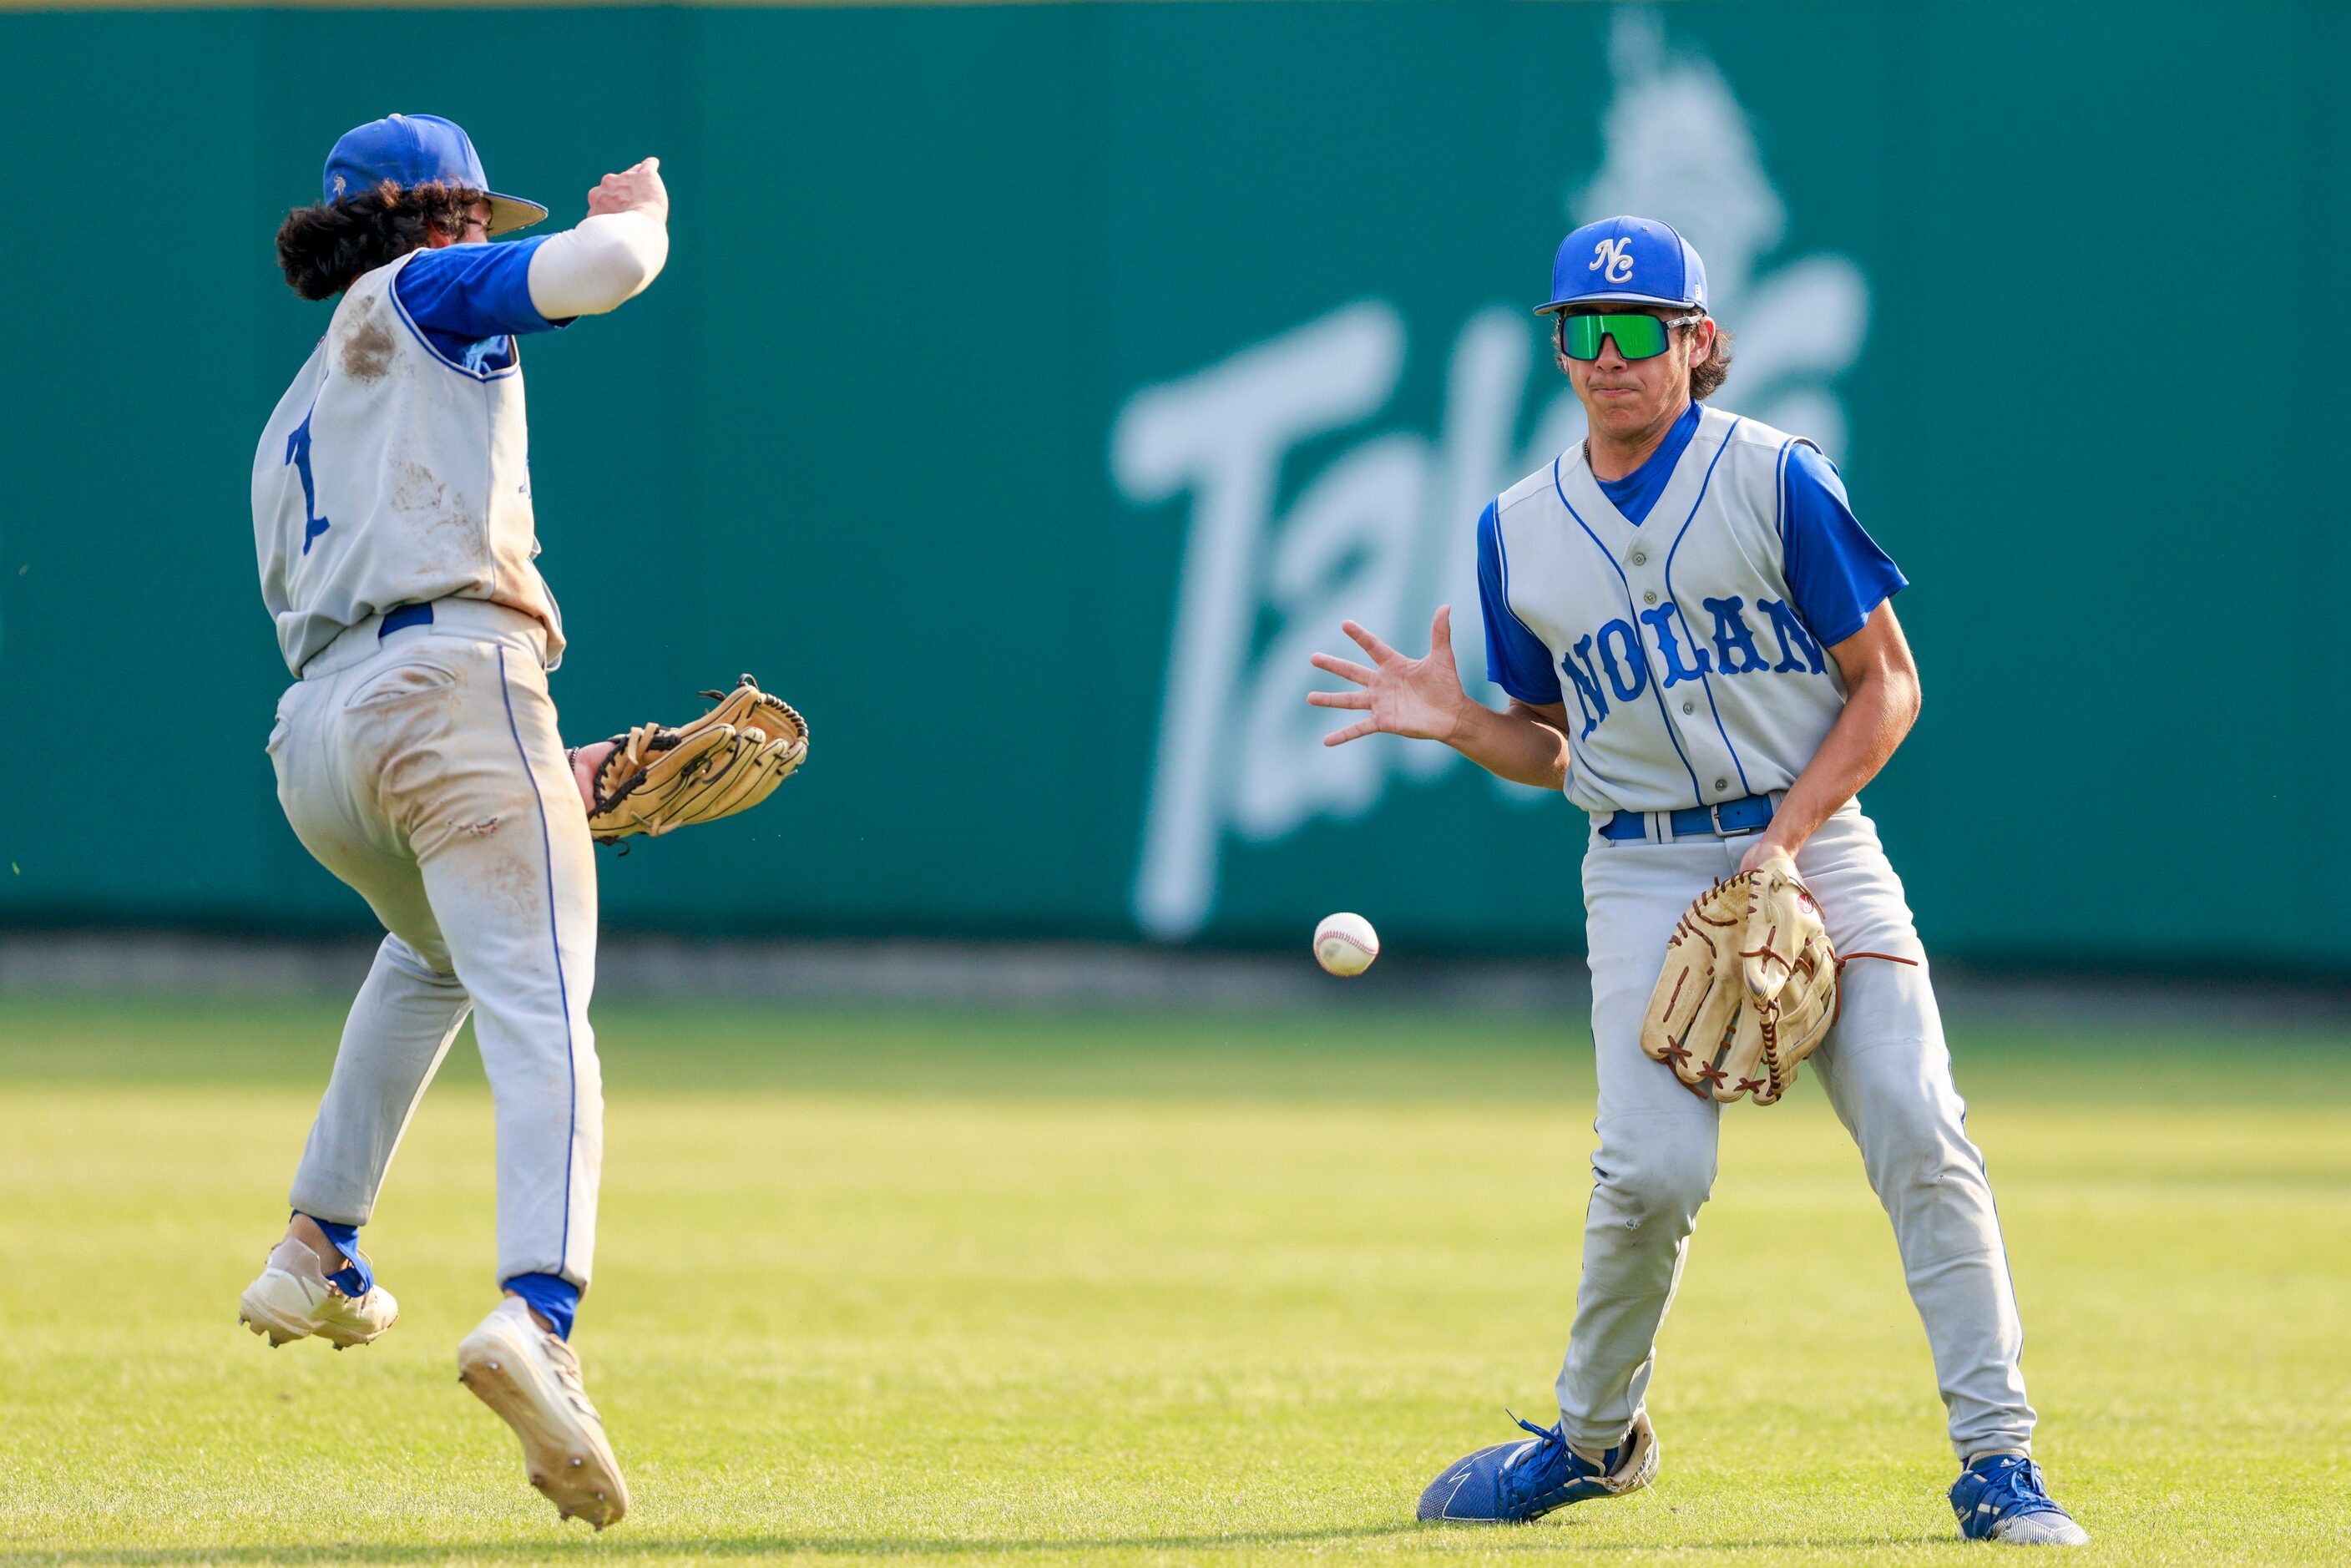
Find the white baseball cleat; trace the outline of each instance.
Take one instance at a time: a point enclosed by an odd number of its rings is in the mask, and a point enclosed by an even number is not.
[[[390,1329],[398,1319],[398,1303],[389,1291],[376,1285],[356,1299],[348,1296],[328,1278],[317,1255],[308,1246],[289,1237],[272,1251],[263,1272],[242,1292],[239,1322],[269,1341],[273,1349],[296,1339],[316,1335],[341,1349],[370,1343]]]
[[[600,1531],[623,1517],[629,1503],[628,1492],[599,1414],[585,1392],[576,1354],[563,1340],[539,1327],[525,1301],[508,1296],[459,1345],[459,1380],[514,1429],[520,1440],[530,1482],[554,1503],[562,1518],[580,1517]]]

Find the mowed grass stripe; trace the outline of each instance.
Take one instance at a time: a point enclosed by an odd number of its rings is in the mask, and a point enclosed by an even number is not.
[[[1158,1014],[1112,1009],[941,1009],[630,1001],[597,1004],[592,1011],[608,1087],[632,1092],[772,1090],[897,1095],[1468,1100],[1590,1092],[1593,1075],[1585,1018],[1345,1007],[1313,1012]],[[1957,1021],[1949,1031],[1962,1092],[1970,1098],[2085,1105],[2105,1112],[2136,1105],[2243,1106],[2265,1114],[2295,1105],[2317,1113],[2351,1107],[2351,1034],[2292,1028],[2039,1026]],[[324,1085],[348,1004],[331,998],[284,1002],[98,1000],[0,995],[0,1082]],[[443,1082],[483,1082],[468,1028],[442,1070]],[[1794,1094],[1818,1092],[1808,1076]]]
[[[459,1058],[423,1108],[368,1241],[406,1315],[382,1343],[340,1356],[305,1343],[273,1353],[233,1325],[235,1297],[268,1242],[333,1043],[337,1009],[206,1011],[9,1002],[0,1020],[0,1563],[513,1563],[577,1557],[1050,1563],[1687,1555],[1741,1563],[1963,1561],[1940,1496],[1951,1475],[1927,1352],[1857,1155],[1816,1092],[1728,1114],[1721,1175],[1662,1348],[1653,1402],[1667,1460],[1652,1493],[1503,1534],[1414,1527],[1411,1500],[1439,1463],[1510,1431],[1499,1406],[1541,1415],[1571,1312],[1592,1134],[1581,1028],[1458,1018],[1144,1018],[600,1008],[611,1072],[601,1264],[578,1341],[637,1492],[637,1513],[604,1539],[565,1531],[520,1481],[510,1437],[455,1385],[451,1352],[493,1290],[492,1120],[477,1069]],[[1976,1132],[1991,1157],[2024,1308],[2044,1459],[2112,1562],[2322,1562],[2351,1552],[2339,1505],[2351,1436],[2351,1166],[2339,1104],[2311,1100],[2313,1040],[2274,1053],[2221,1041],[2016,1031],[1959,1041]]]

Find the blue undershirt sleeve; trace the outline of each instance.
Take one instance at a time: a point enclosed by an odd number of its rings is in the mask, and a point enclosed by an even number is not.
[[[1860,631],[1877,606],[1908,585],[1906,576],[1854,517],[1843,482],[1834,465],[1813,447],[1799,444],[1791,450],[1783,476],[1782,512],[1785,570],[1796,611],[1825,648],[1843,642]]]
[[[1558,704],[1563,700],[1557,670],[1553,669],[1549,648],[1511,612],[1507,600],[1507,564],[1500,539],[1497,505],[1489,504],[1479,517],[1478,536],[1478,573],[1487,645],[1489,678],[1517,700],[1531,704]]]
[[[532,256],[547,235],[508,243],[456,245],[418,253],[399,273],[394,287],[402,308],[423,330],[467,340],[547,331],[569,323],[544,319],[531,301],[527,276]]]

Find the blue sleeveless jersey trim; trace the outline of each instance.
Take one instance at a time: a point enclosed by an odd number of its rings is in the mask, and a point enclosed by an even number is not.
[[[400,298],[396,279],[393,287],[386,291],[392,303],[395,315],[416,340],[434,359],[455,372],[481,382],[489,382],[518,373],[518,356],[513,351],[511,340],[506,340],[510,349],[498,364],[489,365],[486,356],[481,366],[467,363],[465,360],[455,358],[412,318]]]
[[[1835,465],[1808,441],[1792,440],[1782,450],[1781,483],[1783,569],[1795,611],[1825,649],[1861,632],[1876,607],[1909,585],[1907,578],[1853,515]]]
[[[1489,678],[1516,700],[1531,704],[1555,704],[1565,700],[1549,647],[1518,615],[1510,603],[1507,546],[1501,538],[1498,500],[1489,503],[1479,519],[1478,558],[1480,606],[1485,624]]]

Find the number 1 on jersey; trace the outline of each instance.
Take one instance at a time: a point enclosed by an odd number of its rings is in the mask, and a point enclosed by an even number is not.
[[[311,444],[310,420],[316,406],[288,437],[285,462],[297,465],[304,494],[306,511],[306,526],[301,553],[307,556],[315,538],[330,526],[330,520],[317,513],[314,481],[310,460]]]

